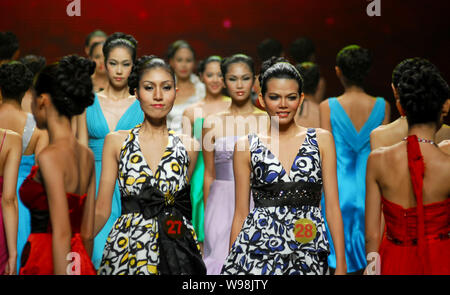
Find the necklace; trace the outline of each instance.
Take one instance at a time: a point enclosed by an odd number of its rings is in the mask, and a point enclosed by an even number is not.
[[[437,146],[437,145],[433,140],[425,139],[424,139],[417,137],[418,142],[433,144],[433,145]],[[407,139],[407,137],[405,137],[404,136],[403,141],[406,141]]]

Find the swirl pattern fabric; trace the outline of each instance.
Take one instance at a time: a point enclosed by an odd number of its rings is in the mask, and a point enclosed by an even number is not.
[[[221,273],[233,275],[240,274],[272,275],[285,274],[326,274],[328,269],[327,265],[328,245],[324,222],[320,209],[316,206],[278,206],[255,207],[250,213],[244,222],[242,229],[233,245]],[[311,183],[322,185],[321,164],[315,129],[308,129],[306,137],[297,154],[288,173],[283,168],[280,161],[274,155],[262,142],[256,134],[249,134],[249,140],[252,172],[251,177],[252,189],[267,184],[302,182]],[[300,219],[308,219],[313,222],[317,229],[316,237],[308,243],[297,242],[293,233],[295,221]],[[316,205],[320,199],[320,195],[317,195]],[[282,191],[272,193],[278,195]]]

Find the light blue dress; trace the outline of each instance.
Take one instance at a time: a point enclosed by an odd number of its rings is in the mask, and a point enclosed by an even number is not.
[[[101,172],[103,146],[105,137],[110,131],[99,102],[98,98],[96,93],[93,105],[89,106],[86,111],[86,119],[89,138],[89,146],[93,152],[95,157],[96,189],[96,197],[98,191]],[[116,180],[116,184],[112,200],[111,214],[105,225],[95,238],[94,241],[94,247],[92,255],[92,260],[95,268],[98,269],[100,265],[106,240],[114,223],[121,214],[121,203],[119,187]],[[143,122],[144,114],[137,99],[126,111],[119,120],[114,131],[123,130],[129,130],[133,128],[137,125]]]
[[[23,155],[30,141],[34,131],[36,127],[36,123],[32,114],[28,113],[26,122],[22,137],[22,155],[20,164],[18,172],[17,189],[18,203],[18,222],[17,245],[17,273],[19,273],[22,252],[25,245],[27,241],[28,237],[31,232],[31,218],[29,210],[22,202],[20,197],[19,190],[23,182],[30,173],[32,167],[35,163],[35,155]]]
[[[337,161],[337,177],[340,207],[343,220],[345,240],[345,252],[346,256],[347,272],[356,272],[366,267],[365,242],[365,185],[367,160],[370,152],[370,134],[372,130],[382,124],[385,116],[385,102],[383,98],[378,97],[369,117],[359,132],[356,131],[353,124],[344,109],[335,97],[328,99],[330,111],[330,119],[333,137],[335,142]],[[336,268],[336,256],[329,229],[326,223],[328,239],[330,242],[330,254],[328,258],[329,267]],[[325,203],[323,198],[321,203],[324,218],[325,216]]]

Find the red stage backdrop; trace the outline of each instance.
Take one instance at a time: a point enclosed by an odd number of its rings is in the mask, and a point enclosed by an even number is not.
[[[0,31],[14,31],[19,38],[21,55],[32,54],[42,55],[52,62],[65,55],[75,53],[82,55],[85,35],[98,28],[108,33],[119,31],[133,35],[139,42],[138,55],[153,54],[164,56],[168,45],[176,39],[185,39],[191,43],[200,59],[213,54],[225,56],[240,52],[254,57],[258,64],[256,45],[265,38],[274,38],[281,41],[286,51],[292,41],[301,36],[308,36],[315,42],[317,50],[317,61],[327,82],[326,96],[340,95],[342,88],[335,76],[334,69],[336,53],[343,47],[350,44],[357,44],[371,49],[374,55],[374,63],[366,84],[369,94],[386,97],[393,108],[393,120],[397,116],[390,87],[391,75],[394,66],[404,58],[417,56],[426,57],[438,66],[447,80],[450,75],[448,55],[450,51],[449,17],[450,9],[449,1],[401,0],[281,0],[225,0],[132,0],[126,1],[109,0],[0,0]],[[79,3],[79,16],[68,16],[66,7]],[[380,16],[369,16],[366,11],[369,4],[379,9]]]

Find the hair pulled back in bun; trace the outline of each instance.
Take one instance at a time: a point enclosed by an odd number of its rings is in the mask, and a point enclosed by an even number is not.
[[[212,62],[217,62],[220,64],[222,60],[222,59],[220,56],[216,55],[212,55],[205,59],[200,61],[198,64],[198,73],[202,74],[205,70],[207,65]]]
[[[134,63],[136,59],[137,45],[138,43],[136,39],[131,35],[125,34],[121,32],[115,32],[107,38],[103,46],[103,52],[105,60],[106,61],[107,60],[112,49],[119,47],[127,48],[130,52],[132,57],[133,64]]]
[[[244,54],[235,54],[230,57],[224,58],[221,62],[221,71],[224,78],[227,73],[230,65],[232,64],[239,63],[243,63],[247,65],[252,73],[253,76],[255,76],[254,63],[253,59],[250,57]]]
[[[187,41],[183,40],[178,40],[170,44],[166,54],[167,60],[169,60],[173,58],[178,50],[182,48],[186,48],[190,50],[192,53],[194,58],[194,60],[196,55],[194,50],[190,44]]]
[[[166,70],[171,76],[175,84],[175,75],[173,71],[169,65],[162,59],[154,55],[147,56],[147,55],[138,59],[134,65],[131,73],[128,79],[129,93],[132,95],[134,95],[139,86],[139,83],[144,73],[149,70],[155,68],[162,68]]]
[[[44,68],[46,64],[46,60],[45,57],[41,56],[31,55],[27,55],[18,60],[21,62],[33,73],[33,76],[35,76]]]
[[[282,57],[272,57],[264,62],[262,65],[261,70],[259,77],[259,81],[261,89],[261,94],[264,96],[267,90],[267,83],[271,78],[286,79],[291,79],[297,81],[299,88],[297,93],[301,94],[303,90],[303,78],[297,69],[284,58]]]
[[[304,85],[303,86],[303,92],[306,94],[311,94],[311,95],[315,94],[319,83],[320,78],[320,74],[319,67],[318,65],[312,62],[304,62],[300,64],[298,64],[295,66],[301,75],[302,76]]]
[[[372,56],[369,50],[361,47],[358,45],[349,45],[340,50],[337,56],[336,61],[336,65],[340,68],[348,86],[353,86],[353,85],[362,87],[364,80],[368,74],[372,63]]]
[[[448,98],[449,100],[449,87],[447,83],[441,76],[436,68],[425,67],[419,70],[407,70],[402,74],[399,82],[398,89],[400,99],[400,103],[405,112],[409,126],[416,124],[439,123],[443,105]]]
[[[1,65],[0,68],[0,87],[3,99],[13,99],[20,103],[26,91],[31,87],[33,80],[33,73],[23,64],[19,62],[14,61],[9,63]]]
[[[392,75],[392,83],[397,89],[402,73],[403,73],[408,70],[412,70],[416,71],[426,68],[424,67],[428,67],[431,69],[435,69],[437,70],[436,66],[426,59],[418,57],[413,57],[415,58],[409,58],[402,61],[394,68]]]
[[[79,115],[90,105],[94,102],[94,96],[91,76],[95,70],[95,62],[89,60],[85,58],[74,55],[64,56],[58,63],[56,63],[45,67],[38,76],[34,87],[38,96],[44,93],[49,94],[53,104],[60,114],[70,118],[75,115]]]

